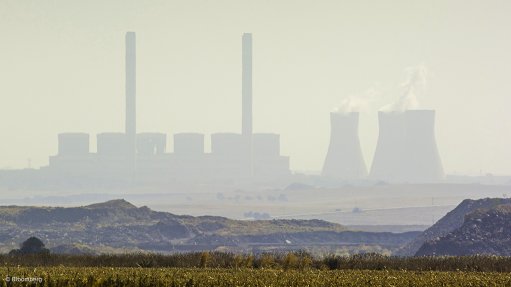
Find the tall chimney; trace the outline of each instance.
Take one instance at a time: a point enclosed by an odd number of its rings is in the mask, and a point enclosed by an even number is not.
[[[244,159],[247,176],[253,176],[253,163],[252,140],[253,127],[252,124],[252,33],[244,33],[242,37],[242,135],[245,148]]]
[[[358,130],[359,114],[358,112],[341,113],[337,112],[330,113],[331,125],[331,133],[330,142],[327,155],[323,166],[322,175],[328,177],[346,180],[360,179],[367,176],[367,169],[363,157],[360,145]]]
[[[250,136],[252,133],[252,33],[244,33],[242,37],[242,134],[245,136]]]
[[[127,32],[125,38],[126,51],[125,60],[125,77],[126,115],[125,130],[127,141],[128,159],[132,167],[134,167],[136,154],[136,36],[134,32]]]

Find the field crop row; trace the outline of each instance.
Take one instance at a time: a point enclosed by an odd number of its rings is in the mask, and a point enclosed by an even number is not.
[[[244,268],[263,269],[305,270],[309,269],[328,270],[396,270],[419,271],[451,271],[482,272],[511,272],[511,257],[485,256],[443,257],[392,257],[375,254],[361,254],[349,256],[337,256],[331,255],[323,257],[313,257],[306,252],[251,254],[238,254],[218,252],[198,252],[196,253],[156,254],[145,254],[139,253],[129,254],[77,255],[42,254],[0,255],[0,266],[51,267],[57,266],[74,267],[132,267],[155,268],[213,268],[236,269]]]
[[[70,267],[46,267],[38,268],[20,267],[12,268],[0,267],[1,286],[91,286],[124,286],[128,287],[163,286],[216,286],[220,287],[227,286],[311,286],[325,287],[333,286],[434,286],[511,286],[511,273],[464,272],[408,271],[387,270],[383,271],[371,270],[318,270],[312,269],[306,270],[244,269],[176,268],[154,268]],[[24,280],[33,282],[12,282],[16,280]]]

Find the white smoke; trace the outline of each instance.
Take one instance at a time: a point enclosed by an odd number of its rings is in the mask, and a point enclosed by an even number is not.
[[[379,94],[378,90],[371,88],[361,95],[357,96],[350,95],[350,96],[342,101],[338,107],[334,109],[334,112],[340,113],[363,112],[369,111],[371,104]]]
[[[420,65],[415,67],[410,67],[405,70],[406,75],[406,79],[400,86],[403,91],[403,93],[399,99],[394,103],[384,106],[379,110],[389,112],[392,111],[400,111],[411,110],[419,108],[419,103],[418,99],[424,93],[427,82],[427,77],[428,73],[427,69],[424,65]]]

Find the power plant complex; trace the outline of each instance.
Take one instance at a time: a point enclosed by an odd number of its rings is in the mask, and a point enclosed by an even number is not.
[[[289,157],[280,155],[280,135],[270,133],[253,133],[252,128],[252,35],[248,33],[242,35],[242,133],[215,133],[211,135],[211,153],[205,153],[204,140],[205,135],[198,133],[181,133],[173,135],[174,149],[172,154],[166,152],[167,138],[165,133],[137,133],[136,124],[136,34],[130,31],[126,35],[126,78],[125,82],[126,104],[126,116],[125,133],[101,133],[97,135],[97,153],[91,153],[89,146],[89,135],[82,133],[63,133],[58,135],[58,154],[50,157],[48,171],[52,176],[65,180],[93,180],[101,182],[128,179],[141,183],[147,181],[153,183],[169,181],[232,180],[255,179],[268,180],[290,176]]]
[[[241,133],[211,133],[211,152],[205,153],[205,135],[200,133],[179,133],[173,135],[173,152],[167,152],[167,135],[163,133],[137,133],[136,92],[136,34],[128,31],[125,38],[125,110],[125,132],[105,132],[96,135],[96,153],[91,152],[89,133],[62,133],[58,135],[58,153],[50,157],[48,166],[40,169],[45,181],[76,185],[86,185],[92,183],[101,186],[110,186],[118,183],[167,185],[172,182],[210,183],[215,182],[287,182],[300,181],[291,174],[289,157],[280,155],[280,135],[271,133],[253,133],[252,114],[252,33],[242,34],[242,102]],[[393,183],[418,183],[437,182],[445,178],[435,138],[435,110],[407,110],[402,111],[379,112],[379,134],[372,164],[368,170],[361,148],[359,136],[359,112],[332,112],[330,116],[331,130],[329,145],[320,178],[338,181],[381,181]]]

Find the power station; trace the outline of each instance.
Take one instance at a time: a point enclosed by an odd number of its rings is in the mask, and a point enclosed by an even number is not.
[[[167,136],[162,133],[136,133],[136,36],[134,32],[126,32],[125,84],[126,112],[125,133],[106,132],[97,135],[97,153],[91,153],[89,146],[89,135],[82,133],[63,133],[58,136],[58,154],[50,157],[49,171],[55,176],[65,180],[77,178],[105,182],[112,180],[134,180],[139,183],[172,180],[228,180],[251,179],[267,180],[290,175],[289,157],[280,155],[280,138],[279,134],[263,133],[253,133],[252,122],[252,34],[246,32],[242,37],[242,124],[241,133],[212,133],[211,138],[211,153],[204,153],[205,134],[195,133],[180,133],[174,135],[174,150],[171,154],[166,152]]]
[[[210,152],[205,152],[206,135],[199,133],[178,133],[173,135],[173,151],[167,151],[167,134],[137,132],[136,34],[128,31],[125,36],[125,132],[103,132],[96,135],[96,152],[91,152],[89,133],[62,133],[58,135],[58,154],[49,158],[49,166],[43,167],[36,177],[44,182],[59,183],[75,186],[85,186],[91,183],[101,187],[122,184],[145,186],[149,184],[165,186],[169,183],[184,182],[189,183],[228,184],[242,182],[257,183],[268,186],[276,182],[289,184],[304,179],[299,175],[292,178],[289,157],[280,155],[280,134],[253,132],[252,53],[252,33],[242,34],[241,57],[241,107],[242,113],[240,133],[211,133],[210,138]],[[435,110],[405,110],[378,112],[379,134],[372,163],[368,174],[359,138],[359,112],[330,112],[330,141],[318,182],[351,182],[355,181],[401,183],[427,183],[440,181],[445,177],[435,138]]]

